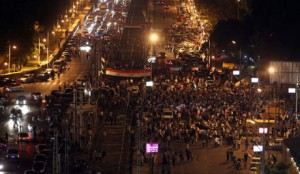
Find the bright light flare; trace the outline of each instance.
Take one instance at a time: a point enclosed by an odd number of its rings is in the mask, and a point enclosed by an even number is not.
[[[268,71],[270,72],[268,73],[272,73],[271,74],[275,72],[275,71],[274,67],[269,67]]]
[[[159,39],[158,38],[157,34],[153,33],[150,35],[150,41],[155,42]]]

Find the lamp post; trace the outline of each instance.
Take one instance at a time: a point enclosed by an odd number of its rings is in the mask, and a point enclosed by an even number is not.
[[[241,72],[242,56],[242,54],[241,45],[239,48],[239,71]],[[235,46],[237,43],[237,42],[233,40],[232,41],[232,42]]]
[[[240,0],[237,0],[237,9],[238,7],[237,12],[237,20],[239,20],[240,12]]]
[[[158,35],[154,33],[151,33],[150,36],[151,50],[151,54],[150,52],[151,56],[155,56],[156,55],[155,50],[155,43],[156,43],[158,39]],[[152,67],[152,62],[150,62],[150,67],[151,65],[150,69],[151,67],[151,81],[152,79],[153,70]]]
[[[9,55],[8,68],[8,73],[12,72],[11,71],[10,67],[11,68],[11,44],[9,41]],[[18,48],[14,45],[12,47],[14,49]]]

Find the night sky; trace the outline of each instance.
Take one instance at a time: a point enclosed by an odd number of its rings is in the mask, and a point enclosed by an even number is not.
[[[300,36],[300,3],[296,0],[253,0],[249,2],[250,12],[246,12],[241,9],[241,16],[239,21],[233,18],[227,18],[213,19],[218,21],[213,28],[211,39],[215,44],[217,48],[221,49],[228,48],[228,43],[232,40],[238,40],[242,48],[254,56],[260,55],[263,59],[297,59],[300,54],[299,44]],[[22,52],[27,53],[32,49],[33,43],[33,39],[35,35],[33,27],[34,22],[37,21],[45,28],[52,28],[61,14],[65,13],[66,7],[73,3],[71,0],[0,0],[0,13],[1,17],[0,34],[0,53],[6,53],[8,40],[17,43],[22,44]],[[229,3],[228,12],[235,16],[236,12],[235,8],[236,4],[236,0],[225,0],[221,2],[220,0],[196,0],[205,5],[200,8],[206,8],[205,3],[209,4],[216,3]],[[216,5],[214,8],[217,13],[222,11],[225,15],[226,10],[224,5],[220,6]]]

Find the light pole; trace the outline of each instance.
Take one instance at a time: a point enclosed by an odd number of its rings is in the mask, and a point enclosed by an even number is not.
[[[9,55],[8,68],[8,73],[10,73],[11,72],[10,67],[11,69],[11,44],[9,41]],[[12,47],[14,49],[18,48],[14,45]]]
[[[239,71],[241,72],[242,56],[242,54],[241,45],[239,48]],[[237,42],[233,40],[232,41],[232,42],[235,46],[237,43]]]
[[[151,33],[150,36],[151,50],[151,54],[150,52],[151,56],[155,56],[156,52],[155,54],[155,43],[156,43],[158,39],[158,35],[155,33]],[[152,81],[152,76],[153,72],[152,67],[152,62],[150,62],[150,67],[151,65],[150,69],[151,67],[151,79]]]
[[[237,0],[237,9],[238,7],[237,12],[237,20],[239,20],[240,12],[240,0]]]

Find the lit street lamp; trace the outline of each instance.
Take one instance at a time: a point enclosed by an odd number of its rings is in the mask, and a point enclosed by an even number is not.
[[[11,66],[11,43],[9,43],[9,55],[8,68],[8,73],[12,72],[10,70]],[[12,47],[14,49],[18,48],[14,45]]]
[[[239,71],[241,72],[242,56],[241,46],[240,45],[239,54]],[[235,46],[237,43],[237,42],[233,40],[232,41],[232,42]]]

